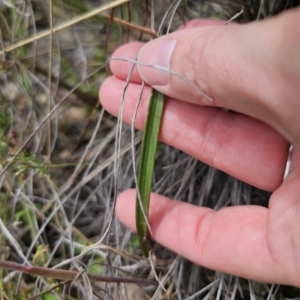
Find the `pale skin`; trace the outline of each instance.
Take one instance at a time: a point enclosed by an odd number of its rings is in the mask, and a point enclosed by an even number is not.
[[[159,243],[198,264],[213,269],[247,278],[270,283],[288,284],[300,287],[300,85],[300,9],[295,9],[268,20],[244,25],[233,25],[223,26],[224,22],[204,20],[196,20],[189,23],[181,30],[148,43],[141,51],[142,43],[127,44],[116,50],[113,57],[133,59],[137,56],[141,63],[166,64],[166,54],[157,57],[155,51],[167,38],[170,49],[160,53],[172,53],[168,66],[171,70],[184,76],[199,87],[197,90],[178,78],[154,69],[140,66],[134,70],[125,100],[124,121],[130,124],[140,90],[141,78],[166,95],[165,106],[160,134],[160,140],[181,150],[206,163],[257,187],[272,192],[268,208],[253,205],[224,208],[216,211],[169,199],[161,195],[152,193],[149,218],[153,234],[152,238]],[[131,64],[120,61],[113,61],[110,66],[113,73],[102,85],[100,91],[100,101],[107,111],[117,116],[124,86]],[[116,214],[125,225],[135,230],[135,189],[122,192],[117,201]],[[151,86],[146,86],[135,124],[138,129],[143,130]],[[290,173],[284,181],[283,177],[290,143],[294,146]],[[240,113],[235,114],[218,109],[224,107]],[[214,100],[209,101],[200,93],[200,89]]]

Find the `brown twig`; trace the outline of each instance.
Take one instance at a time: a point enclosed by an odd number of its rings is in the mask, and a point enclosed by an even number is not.
[[[139,32],[150,35],[152,37],[158,38],[158,34],[153,30],[149,28],[137,25],[123,20],[115,17],[111,17],[110,15],[106,14],[102,14],[103,17],[118,24],[133,30],[139,31]]]
[[[78,280],[76,279],[82,280],[82,273],[76,271],[72,271],[68,270],[47,268],[43,267],[23,265],[16,263],[8,261],[4,261],[0,260],[0,268],[9,270],[13,270],[23,272],[33,276],[37,276],[54,278],[62,280]],[[115,276],[104,276],[91,274],[87,274],[88,278],[93,281],[99,281],[111,283],[133,283],[137,284],[141,286],[158,286],[157,282],[151,280],[139,278],[127,278]]]

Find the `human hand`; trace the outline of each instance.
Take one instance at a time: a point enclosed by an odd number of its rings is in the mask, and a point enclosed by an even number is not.
[[[122,58],[133,59],[138,55],[138,61],[149,64],[160,64],[187,78],[213,99],[210,103],[199,91],[177,77],[152,68],[140,66],[134,70],[125,99],[124,120],[130,124],[140,90],[141,78],[166,95],[160,140],[185,152],[204,162],[255,186],[272,192],[268,208],[253,205],[224,208],[218,211],[168,199],[160,195],[152,194],[150,206],[149,219],[154,239],[161,244],[198,264],[217,270],[260,281],[300,286],[300,120],[298,116],[300,109],[300,51],[300,11],[297,9],[270,20],[244,25],[219,26],[225,23],[199,20],[189,23],[186,29],[160,38],[149,43],[140,51],[143,44],[139,43],[128,44],[118,49],[113,56]],[[126,78],[131,65],[122,61],[111,61],[111,69],[114,75],[103,83],[100,92],[100,98],[103,105],[110,113],[117,116]],[[116,208],[117,215],[124,224],[135,230],[135,190],[127,190],[119,196]],[[143,130],[151,87],[146,86],[136,120],[136,128]],[[294,145],[290,175],[282,182],[290,142]],[[242,113],[234,114],[217,108],[224,107]],[[168,40],[170,49],[159,49],[160,44],[166,45]],[[167,63],[167,54],[172,52],[171,60]]]

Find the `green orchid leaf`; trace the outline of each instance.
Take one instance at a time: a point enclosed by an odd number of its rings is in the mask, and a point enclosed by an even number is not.
[[[148,257],[149,250],[146,241],[149,235],[149,230],[148,215],[151,191],[157,146],[164,103],[164,95],[152,88],[152,94],[150,100],[145,128],[143,136],[139,167],[138,172],[138,187],[136,201],[136,225],[141,247],[145,255]]]

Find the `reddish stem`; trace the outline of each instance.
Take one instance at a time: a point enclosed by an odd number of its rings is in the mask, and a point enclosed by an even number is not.
[[[26,273],[34,276],[49,277],[64,280],[73,280],[77,279],[82,280],[82,274],[79,272],[60,269],[54,269],[42,267],[32,266],[23,265],[12,262],[6,261],[0,261],[0,268],[18,271]],[[87,274],[88,278],[93,281],[111,282],[118,283],[133,283],[137,284],[141,286],[158,286],[157,282],[145,279],[139,278],[126,278],[115,276],[104,276],[91,274]]]

